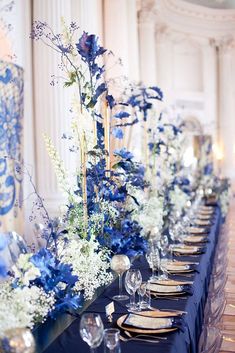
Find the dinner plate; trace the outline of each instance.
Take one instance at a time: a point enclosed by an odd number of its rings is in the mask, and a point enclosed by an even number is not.
[[[123,323],[127,317],[129,315],[128,314],[121,316],[117,321],[117,326],[124,330],[131,332],[149,334],[158,333],[166,333],[174,331],[178,330],[174,327],[165,328],[153,329],[145,329],[132,326],[134,327],[132,327],[125,325],[123,325]]]

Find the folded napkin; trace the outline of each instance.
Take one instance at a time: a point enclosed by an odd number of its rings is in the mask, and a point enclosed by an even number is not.
[[[182,317],[178,317],[160,318],[136,314],[137,313],[131,313],[126,316],[126,317],[122,324],[123,329],[124,328],[134,328],[143,329],[151,331],[152,330],[156,330],[174,328],[178,328],[184,331],[183,326],[183,322]]]
[[[154,283],[150,283],[150,284],[149,288],[151,292],[156,293],[162,295],[168,295],[172,294],[172,295],[176,294],[180,294],[185,293],[191,295],[194,293],[190,284],[178,285],[173,286],[171,285],[163,285]]]

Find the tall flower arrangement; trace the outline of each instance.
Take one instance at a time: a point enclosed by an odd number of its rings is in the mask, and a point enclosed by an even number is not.
[[[87,118],[93,121],[95,146],[88,150],[86,143],[86,134],[84,130],[81,138],[81,130],[77,127],[81,124],[78,119],[73,122],[72,135],[74,150],[81,153],[81,170],[76,174],[77,182],[70,190],[65,190],[68,195],[68,208],[66,218],[70,235],[73,234],[92,241],[96,238],[102,246],[106,246],[114,253],[128,252],[132,254],[141,251],[145,248],[144,240],[141,236],[141,228],[137,221],[132,219],[131,212],[125,208],[131,196],[128,192],[128,186],[138,189],[144,188],[146,184],[144,180],[144,167],[135,162],[131,153],[124,149],[114,151],[113,156],[117,160],[110,171],[111,164],[110,133],[119,138],[123,138],[123,129],[127,126],[137,122],[128,111],[128,107],[133,105],[133,98],[124,102],[117,101],[109,92],[108,85],[104,78],[105,67],[103,63],[103,57],[109,52],[99,44],[98,39],[95,35],[83,32],[79,39],[75,40],[75,33],[79,28],[73,23],[60,34],[55,34],[47,24],[42,22],[35,22],[31,36],[37,40],[41,40],[61,55],[62,69],[67,75],[65,86],[77,86],[79,94],[79,104],[80,110],[79,119]],[[145,116],[148,109],[146,97],[161,99],[161,91],[152,86],[149,90],[142,88],[135,98]],[[65,180],[63,168],[49,138],[46,140],[49,153],[54,162],[59,180]]]
[[[183,127],[180,120],[172,119],[167,112],[163,112],[156,123],[155,128],[152,128],[150,132],[150,141],[149,145],[150,153],[150,169],[156,184],[159,191],[159,196],[163,198],[164,220],[164,227],[167,227],[171,215],[178,216],[178,217],[182,214],[187,202],[190,198],[188,194],[188,190],[184,186],[189,183],[188,179],[182,177],[182,169],[183,167],[181,163],[182,160],[184,136]]]

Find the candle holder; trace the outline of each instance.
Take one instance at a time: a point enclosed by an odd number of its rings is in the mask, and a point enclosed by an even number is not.
[[[16,328],[14,329],[10,329],[5,331],[4,335],[0,340],[0,352],[7,353],[34,353],[35,351],[35,343],[34,338],[30,330],[25,328]]]
[[[129,270],[130,266],[130,262],[129,258],[125,255],[114,255],[111,261],[111,268],[114,272],[118,274],[119,280],[119,294],[114,296],[113,297],[114,300],[122,301],[127,300],[130,298],[126,295],[122,294],[122,282],[123,275],[125,271]]]

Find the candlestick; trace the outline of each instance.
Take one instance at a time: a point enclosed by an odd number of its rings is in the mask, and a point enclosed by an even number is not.
[[[107,104],[105,104],[104,109],[104,123],[103,121],[104,127],[104,141],[106,153],[106,169],[108,170],[107,175],[111,175],[110,174],[109,172],[111,168],[110,157],[110,123],[111,125],[110,119],[111,115],[110,114],[110,109]]]
[[[83,131],[81,138],[80,144],[81,150],[81,161],[82,181],[82,188],[83,208],[83,213],[84,225],[84,229],[86,230],[88,218],[87,205],[87,177],[86,173],[87,155],[87,145],[85,131]]]

